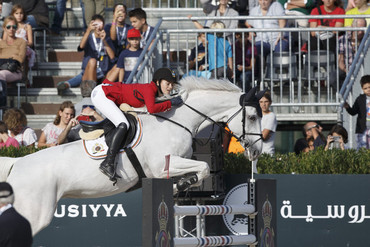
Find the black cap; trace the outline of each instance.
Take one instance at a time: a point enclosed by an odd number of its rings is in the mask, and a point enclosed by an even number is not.
[[[174,71],[168,68],[161,68],[156,71],[155,72],[153,76],[153,81],[159,81],[163,79],[167,80],[168,81],[173,83],[177,83],[176,79],[176,75]]]
[[[6,182],[0,182],[0,192],[7,191],[10,193],[7,195],[0,196],[0,198],[5,198],[13,194],[13,190],[10,184]]]

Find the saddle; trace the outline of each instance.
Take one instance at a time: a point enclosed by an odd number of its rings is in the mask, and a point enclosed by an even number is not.
[[[100,137],[104,134],[105,136],[105,140],[109,147],[112,137],[112,131],[115,127],[113,123],[107,118],[99,122],[81,121],[79,122],[82,128],[80,132],[81,139],[88,140],[96,139]],[[130,125],[130,126],[127,132],[127,136],[123,143],[122,142],[122,147],[126,147],[132,142],[136,135],[137,130],[137,126],[138,120],[132,114],[124,113]]]

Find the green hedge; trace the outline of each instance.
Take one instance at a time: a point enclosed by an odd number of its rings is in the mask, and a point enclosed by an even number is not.
[[[22,157],[29,154],[33,153],[39,150],[42,150],[31,146],[32,147],[26,147],[22,146],[18,148],[16,148],[12,146],[5,148],[0,148],[0,157]]]
[[[362,149],[358,151],[353,149],[343,150],[332,150],[324,151],[322,147],[313,152],[296,155],[294,153],[284,154],[278,154],[271,156],[264,154],[259,157],[257,165],[258,172],[262,174],[289,174],[293,173],[300,174],[370,174],[370,150]],[[227,173],[234,174],[251,173],[251,162],[244,157],[243,153],[236,154],[232,153],[225,153],[225,160],[224,169]],[[0,156],[13,157],[21,157],[39,150],[33,147],[22,147],[18,148],[10,147],[8,148],[0,148]]]
[[[284,154],[278,154],[271,156],[264,154],[259,157],[257,165],[258,173],[265,174],[289,174],[293,173],[298,174],[370,174],[370,150],[362,149],[358,151],[353,149],[343,150],[332,150],[324,151],[322,147],[312,152],[295,155],[294,153]],[[227,153],[225,156],[224,170],[228,173],[234,174],[237,173],[251,173],[251,162],[245,158],[242,153],[237,154],[231,153]]]

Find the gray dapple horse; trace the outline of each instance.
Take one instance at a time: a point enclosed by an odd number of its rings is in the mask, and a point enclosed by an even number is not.
[[[259,95],[255,96],[255,89],[250,91],[248,95],[242,94],[240,89],[231,83],[219,80],[209,80],[192,77],[187,77],[180,81],[181,88],[180,92],[185,102],[182,106],[160,114],[186,127],[190,132],[176,124],[147,114],[139,116],[142,122],[142,129],[143,133],[141,142],[133,149],[137,156],[147,177],[152,178],[165,178],[168,172],[164,170],[166,155],[170,154],[170,160],[169,173],[171,177],[192,173],[196,173],[198,182],[192,186],[200,185],[203,179],[209,175],[209,167],[206,162],[191,160],[192,150],[192,139],[198,131],[212,123],[210,120],[227,123],[234,135],[240,138],[241,143],[246,147],[249,159],[254,160],[259,156],[262,148],[260,118],[257,113],[257,108]],[[62,198],[92,198],[108,196],[126,191],[138,182],[138,176],[128,159],[126,153],[121,153],[118,158],[117,174],[122,177],[114,187],[112,182],[97,169],[103,160],[93,160],[84,152],[82,141],[78,141],[46,149],[24,157],[15,159],[0,157],[0,180],[4,180],[12,167],[11,171],[6,180],[13,186],[16,195],[15,208],[31,222],[33,234],[37,233],[51,222],[58,202]]]

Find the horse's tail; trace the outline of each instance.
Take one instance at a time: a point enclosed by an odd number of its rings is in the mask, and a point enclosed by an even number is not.
[[[18,159],[21,159],[19,158],[1,157],[0,158],[0,182],[6,181],[7,177],[8,177],[13,166]]]

